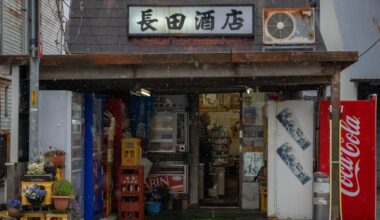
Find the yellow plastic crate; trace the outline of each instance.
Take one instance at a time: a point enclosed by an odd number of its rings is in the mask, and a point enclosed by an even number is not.
[[[51,205],[52,203],[52,190],[53,182],[49,181],[50,182],[28,182],[22,181],[21,184],[22,189],[28,186],[30,186],[34,184],[43,186],[47,192],[47,193],[44,200],[41,205]],[[31,205],[28,201],[26,197],[24,196],[22,196],[21,201],[22,205]]]
[[[141,151],[141,139],[137,138],[123,138],[122,141],[122,146],[121,161],[121,165],[124,166],[135,166],[139,164],[139,161],[141,157],[142,152]]]

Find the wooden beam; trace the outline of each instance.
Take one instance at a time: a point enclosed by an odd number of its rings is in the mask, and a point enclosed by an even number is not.
[[[28,64],[29,60],[28,56],[22,55],[0,55],[0,65],[23,65]]]
[[[341,220],[341,213],[340,206],[341,202],[340,179],[341,166],[340,153],[340,122],[341,114],[340,91],[340,70],[335,68],[335,72],[332,76],[331,83],[331,92],[332,122],[331,130],[332,134],[331,139],[331,148],[330,169],[331,197],[330,202],[331,200],[331,220]]]
[[[153,53],[151,54],[84,54],[62,55],[58,55],[44,56],[42,60],[42,65],[48,66],[55,65],[70,65],[79,66],[102,65],[117,65],[140,64],[170,64],[203,63],[228,63],[231,61],[229,53],[177,53],[167,54],[169,53],[161,54]]]
[[[232,51],[230,52],[215,52],[201,53],[197,52],[181,53],[163,53],[127,54],[84,54],[62,55],[49,55],[42,57],[41,63],[46,66],[57,65],[63,65],[67,66],[71,65],[78,66],[101,65],[118,65],[141,64],[164,64],[209,63],[253,63],[257,64],[264,63],[279,63],[283,62],[288,63],[330,63],[330,62],[344,66],[356,62],[358,58],[357,52],[259,52],[255,51],[245,52],[238,52]]]
[[[323,63],[329,63],[331,62],[336,63],[341,62],[346,63],[344,62],[351,63],[356,62],[358,58],[357,52],[337,52],[333,51],[331,52],[256,52],[236,53],[232,53],[232,62],[237,63],[272,63],[279,62],[302,63],[306,62],[310,63],[314,63],[318,62]]]
[[[244,64],[165,64],[161,65],[157,64],[133,65],[112,65],[78,66],[42,66],[40,77],[43,80],[72,80],[76,79],[80,80],[85,79],[158,79],[183,78],[218,78],[241,77],[301,77],[299,78],[314,76],[329,76],[323,71],[323,67],[320,63],[315,63],[307,65],[303,65],[292,63],[285,63],[271,64],[267,63],[262,65]]]
[[[256,64],[265,63],[279,63],[283,62],[288,63],[332,63],[339,65],[343,68],[357,61],[358,57],[357,52],[337,52],[333,51],[311,52],[260,52],[256,51],[242,52],[231,51],[229,52],[211,52],[201,53],[197,52],[177,53],[143,53],[139,54],[125,53],[102,53],[82,54],[60,55],[46,55],[41,58],[41,66],[80,66],[103,65],[118,65],[141,64],[169,64],[204,63],[252,63]],[[21,65],[28,64],[28,57],[23,55],[2,55],[0,58],[0,65],[8,64]]]
[[[153,91],[161,91],[180,92],[187,93],[195,90],[198,91],[244,91],[246,86],[261,88],[267,91],[273,90],[277,91],[285,89],[290,90],[293,88],[297,90],[297,88],[312,89],[318,88],[322,85],[329,85],[331,81],[331,76],[307,76],[303,77],[291,76],[287,77],[235,77],[213,78],[170,78],[162,79],[158,78],[144,79],[107,79],[85,80],[57,80],[53,79],[41,81],[41,86],[46,87],[59,89],[76,90],[127,90],[133,88],[136,84],[148,88]]]

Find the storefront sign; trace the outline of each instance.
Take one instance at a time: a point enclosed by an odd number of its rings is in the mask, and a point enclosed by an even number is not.
[[[341,123],[341,184],[342,212],[344,220],[365,219],[375,219],[376,201],[376,107],[376,98],[368,101],[343,101],[342,104],[343,109]],[[325,101],[320,103],[320,171],[330,173],[330,168],[329,164],[330,158],[330,132],[329,109],[329,102]]]
[[[147,191],[151,191],[153,188],[158,187],[168,187],[169,191],[172,193],[186,193],[186,184],[185,177],[184,175],[180,175],[156,174],[151,175],[150,173],[147,178],[145,184]]]
[[[188,36],[201,35],[208,36],[212,35],[249,36],[253,36],[254,32],[254,5],[233,5],[229,6],[157,6],[128,6],[128,32],[129,36],[158,36],[162,35],[171,36]]]

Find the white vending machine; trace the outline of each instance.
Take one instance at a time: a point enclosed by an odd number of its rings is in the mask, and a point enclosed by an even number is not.
[[[288,101],[276,102],[272,101],[268,102],[267,114],[268,118],[268,207],[267,212],[268,216],[276,217],[279,219],[312,219],[313,199],[313,182],[312,178],[313,174],[314,129],[314,102],[307,100],[290,100]]]
[[[49,146],[65,151],[65,163],[64,174],[65,178],[73,183],[75,187],[76,200],[81,204],[83,211],[83,142],[84,138],[83,121],[84,99],[83,95],[69,91],[46,90],[46,91],[41,90],[39,93],[39,141],[40,151],[44,152],[49,150]]]

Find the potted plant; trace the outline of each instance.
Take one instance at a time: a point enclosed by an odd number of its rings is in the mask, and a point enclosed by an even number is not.
[[[58,210],[66,210],[68,207],[69,201],[71,200],[73,193],[73,186],[70,181],[64,180],[57,180],[59,181],[55,181],[53,185],[53,196],[52,196],[55,209]]]
[[[65,153],[64,151],[57,148],[53,148],[52,146],[49,146],[49,150],[46,152],[44,154],[46,160],[51,162],[56,166],[63,166],[65,162]]]
[[[81,216],[80,205],[76,200],[75,198],[72,198],[69,204],[69,210],[72,218],[70,219],[75,220],[81,220]]]
[[[27,175],[42,175],[46,174],[45,170],[44,169],[44,161],[37,159],[32,162],[29,163],[27,169]]]
[[[7,211],[9,216],[14,218],[18,218],[21,217],[22,213],[21,208],[21,204],[20,200],[14,199],[9,199],[7,203]]]
[[[51,174],[52,177],[55,177],[56,175],[56,167],[49,161],[45,161],[44,166],[44,170],[47,174]]]
[[[27,173],[24,175],[23,180],[23,181],[32,182],[38,182],[51,181],[54,173],[51,172],[51,170],[47,169],[49,166],[49,164],[45,162],[42,158],[43,157],[37,157],[35,160],[29,163],[28,162]],[[49,173],[45,172],[48,171],[49,171]]]
[[[28,186],[27,186],[22,189],[22,195],[25,196],[29,203],[34,206],[39,206],[44,200],[47,193],[47,192],[44,186],[35,184],[33,184]]]

